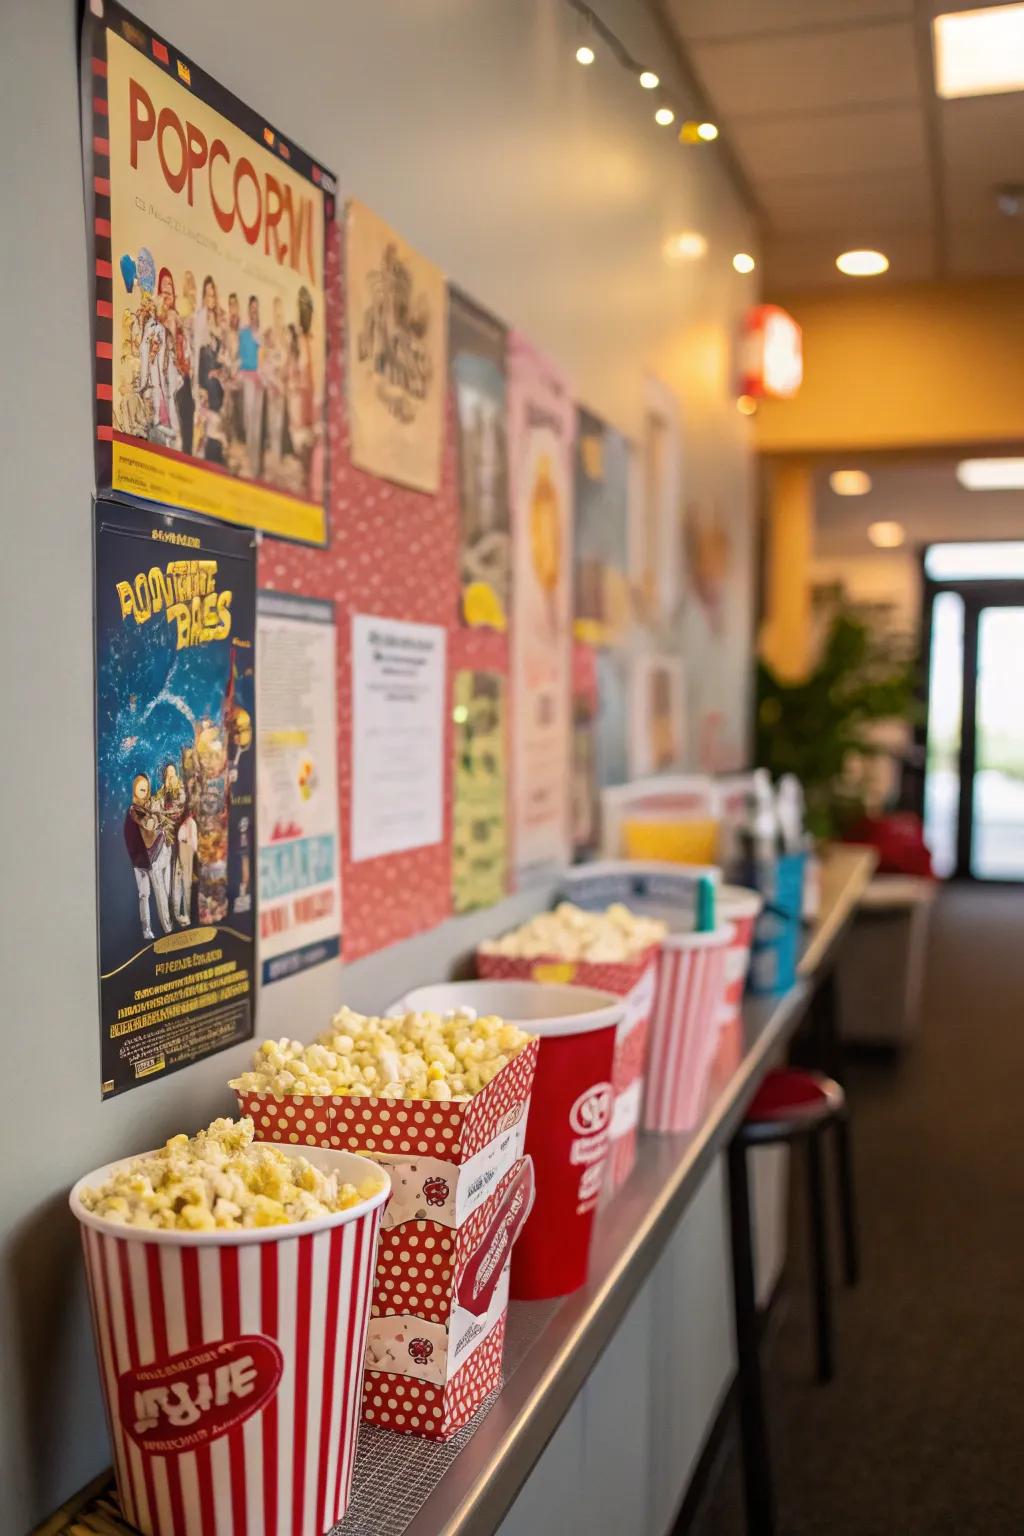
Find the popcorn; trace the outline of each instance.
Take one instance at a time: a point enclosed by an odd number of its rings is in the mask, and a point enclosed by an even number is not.
[[[562,902],[553,911],[541,913],[499,939],[480,944],[481,953],[533,959],[542,957],[568,961],[588,961],[596,963],[620,963],[634,958],[663,941],[668,925],[661,920],[634,914],[621,903],[614,903],[603,913],[584,910],[568,902]]]
[[[112,1174],[100,1188],[82,1190],[81,1203],[87,1211],[130,1227],[169,1230],[231,1230],[266,1227],[311,1220],[351,1208],[379,1193],[385,1182],[369,1164],[366,1179],[358,1185],[339,1182],[337,1173],[324,1173],[302,1156],[290,1156],[272,1145],[254,1146],[253,1119],[246,1117],[236,1122],[221,1117],[190,1139],[182,1133],[169,1139],[161,1150],[139,1157]]]
[[[495,1016],[479,1018],[473,1013],[411,1013],[399,1018],[365,1017],[343,1007],[317,1041],[307,1046],[285,1038],[265,1041],[256,1052],[252,1069],[229,1083],[232,1088],[245,1093],[270,1093],[280,1098],[296,1095],[369,1096],[390,1099],[425,1099],[437,1102],[464,1101],[481,1091],[530,1041],[529,1034]]]

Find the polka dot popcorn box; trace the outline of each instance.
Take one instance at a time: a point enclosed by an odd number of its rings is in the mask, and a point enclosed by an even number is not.
[[[617,1031],[612,1073],[614,1097],[606,1175],[608,1193],[614,1192],[625,1182],[634,1167],[648,1053],[650,1026],[654,1003],[661,950],[657,945],[631,960],[619,962],[565,961],[555,956],[526,958],[477,950],[476,966],[479,977],[495,980],[528,980],[550,983],[565,983],[602,990],[623,998],[626,1007]]]
[[[363,1419],[402,1432],[445,1441],[468,1421],[500,1382],[511,1249],[533,1205],[533,1162],[522,1154],[538,1045],[534,1039],[480,1092],[462,1103],[339,1096],[292,1096],[237,1092],[240,1113],[252,1116],[261,1139],[368,1153],[391,1174],[392,1193],[382,1221],[363,1382]]]

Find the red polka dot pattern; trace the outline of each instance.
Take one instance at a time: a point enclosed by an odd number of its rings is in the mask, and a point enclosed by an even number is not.
[[[400,1432],[442,1441],[447,1440],[473,1417],[485,1399],[500,1384],[505,1325],[504,1315],[492,1331],[445,1387],[401,1376],[375,1371],[365,1372],[363,1394],[363,1416],[366,1420]]]

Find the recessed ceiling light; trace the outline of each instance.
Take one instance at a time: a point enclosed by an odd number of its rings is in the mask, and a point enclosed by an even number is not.
[[[1024,458],[991,458],[987,459],[969,459],[959,463],[956,472],[957,479],[964,488],[971,490],[1024,490]]]
[[[663,243],[663,255],[666,261],[673,263],[700,259],[706,254],[708,246],[707,239],[699,231],[687,230],[669,236]]]
[[[936,89],[939,96],[947,99],[1024,90],[1024,4],[1017,3],[937,15],[933,20]]]
[[[659,125],[664,126],[670,125],[674,120],[675,115],[673,109],[664,106],[657,109],[655,113],[655,120]]]
[[[905,541],[905,532],[903,527],[898,521],[879,521],[870,524],[867,531],[869,540],[875,547],[885,549],[899,548]]]
[[[639,75],[639,82],[642,88],[649,90],[656,89],[660,83],[660,78],[654,71],[646,70]]]
[[[697,131],[698,138],[706,142],[710,142],[718,138],[719,132],[717,125],[712,122],[706,121],[698,124]]]
[[[841,496],[859,496],[867,494],[871,491],[872,483],[870,475],[860,469],[837,470],[829,475],[829,481],[830,487],[834,494]]]
[[[732,259],[732,265],[735,271],[742,274],[748,274],[755,270],[756,263],[754,258],[750,255],[746,253],[736,253]]]
[[[845,275],[863,277],[882,274],[889,269],[889,260],[882,252],[866,249],[857,249],[842,253],[836,259],[836,267]]]
[[[578,63],[584,66],[590,66],[595,60],[595,51],[588,45],[582,45],[577,48],[575,56]]]
[[[741,394],[736,401],[736,407],[739,412],[746,416],[752,416],[757,412],[758,406],[758,402],[756,398],[749,394]]]

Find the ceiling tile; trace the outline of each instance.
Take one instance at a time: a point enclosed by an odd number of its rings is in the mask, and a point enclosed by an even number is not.
[[[889,108],[878,107],[869,111],[845,111],[819,115],[768,119],[738,119],[729,129],[729,138],[752,182],[771,176],[784,177],[812,172],[828,175],[902,170],[921,167],[927,162],[922,115],[916,106]]]
[[[765,113],[783,114],[886,103],[910,103],[917,99],[914,29],[909,21],[860,27],[836,33],[805,32],[784,37],[695,44],[690,50],[697,72],[724,120],[728,122]]]
[[[736,37],[748,33],[768,33],[846,24],[859,24],[880,19],[912,16],[914,0],[771,0],[771,4],[763,0],[669,0],[669,11],[681,35],[687,40]]]
[[[946,231],[947,262],[950,275],[960,277],[1024,276],[1024,220],[1005,220],[998,226],[991,223],[950,225]]]
[[[927,227],[930,216],[930,189],[924,171],[906,171],[868,176],[813,176],[760,180],[757,186],[758,201],[773,229],[790,235],[808,231],[826,231],[841,234],[845,243],[837,245],[837,250],[845,249],[847,239],[859,246],[872,245],[881,230]]]

